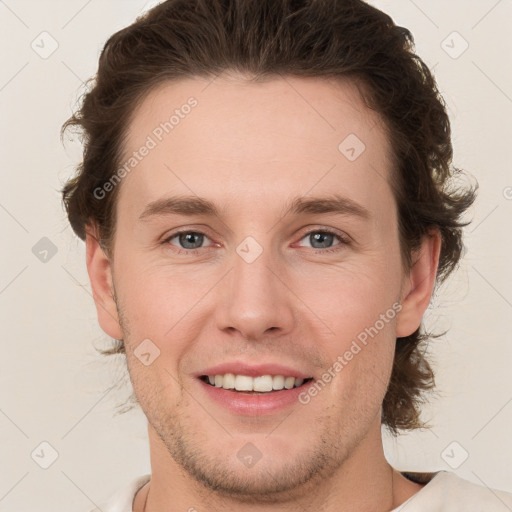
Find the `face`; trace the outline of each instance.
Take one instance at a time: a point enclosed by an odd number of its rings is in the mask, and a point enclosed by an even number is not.
[[[119,186],[113,259],[106,272],[115,291],[116,306],[111,315],[100,314],[100,324],[109,335],[124,339],[130,376],[138,399],[149,423],[150,440],[161,447],[160,457],[183,468],[191,478],[218,492],[239,496],[288,491],[336,472],[350,459],[371,451],[380,435],[381,407],[391,372],[396,336],[413,333],[421,316],[409,305],[410,275],[405,275],[400,256],[395,200],[390,185],[391,151],[380,119],[363,105],[357,89],[351,82],[336,83],[314,78],[280,78],[253,84],[240,78],[220,76],[211,83],[197,78],[167,84],[153,91],[135,112],[128,131],[123,163],[134,157]],[[256,393],[225,388],[233,387],[256,386]],[[173,127],[164,124],[174,112]]]

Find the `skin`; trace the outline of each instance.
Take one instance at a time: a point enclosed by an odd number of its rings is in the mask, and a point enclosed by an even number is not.
[[[193,95],[199,104],[121,181],[117,205],[117,226],[111,260],[98,245],[95,225],[88,226],[87,265],[101,327],[111,337],[125,340],[128,367],[136,396],[147,418],[152,472],[151,482],[137,494],[133,509],[155,512],[190,510],[285,511],[305,510],[370,512],[391,510],[422,489],[393,469],[384,457],[381,434],[381,407],[391,372],[396,337],[407,336],[418,328],[433,291],[441,241],[436,230],[426,236],[410,270],[404,270],[400,255],[396,205],[390,184],[390,149],[380,117],[365,107],[354,84],[314,78],[279,78],[251,84],[243,76],[223,74],[211,82],[197,78],[162,84],[136,108],[127,133],[125,157],[139,148],[156,127]],[[274,414],[247,418],[230,412],[209,399],[193,374],[209,366],[236,359],[252,363],[281,362],[319,378],[366,328],[372,325],[399,300],[403,309],[306,405],[296,403]],[[293,196],[328,196],[335,194],[346,196],[368,210],[367,220],[354,215],[315,213],[283,215],[283,210]],[[148,203],[172,195],[200,196],[218,205],[219,216],[165,214],[139,220]],[[366,149],[355,161],[349,161],[337,147],[351,132],[364,142]],[[235,249],[249,235],[264,249],[256,260],[248,264]],[[148,337],[160,349],[160,355],[146,367],[133,352]],[[259,462],[248,469],[235,455],[249,441],[263,454]],[[206,236],[192,241],[195,254],[177,236],[166,241],[180,227]],[[327,228],[348,238],[349,244],[335,236],[318,242],[313,235]]]

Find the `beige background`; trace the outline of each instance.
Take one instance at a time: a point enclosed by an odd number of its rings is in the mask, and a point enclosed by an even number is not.
[[[150,471],[144,415],[137,411],[114,417],[114,407],[130,394],[121,364],[100,358],[93,349],[108,341],[97,323],[85,266],[83,243],[72,234],[60,203],[59,190],[80,157],[79,142],[60,145],[59,130],[82,90],[82,82],[95,73],[100,49],[110,34],[130,23],[148,3],[142,0],[105,1],[93,0],[0,0],[0,40],[2,55],[0,74],[0,222],[2,233],[0,276],[0,303],[2,334],[0,368],[0,511],[88,511],[134,477]],[[411,29],[420,55],[434,71],[450,111],[453,127],[456,166],[468,170],[480,183],[479,199],[470,214],[474,220],[466,235],[468,252],[458,273],[439,293],[428,313],[428,325],[450,330],[447,336],[431,344],[440,395],[424,410],[434,429],[385,440],[386,456],[398,469],[425,470],[451,469],[471,481],[512,492],[512,382],[511,361],[512,271],[510,266],[512,201],[511,145],[512,71],[510,67],[512,4],[509,0],[379,0],[371,3],[391,14],[396,22]],[[34,40],[39,52],[51,50],[52,39],[42,32],[47,31],[59,47],[45,59],[30,47]],[[48,237],[56,253],[49,252],[44,263],[33,253],[49,247]],[[45,470],[39,465],[51,462],[52,449],[59,457]],[[120,390],[106,391],[109,385],[120,380]],[[466,40],[470,46],[458,56]]]

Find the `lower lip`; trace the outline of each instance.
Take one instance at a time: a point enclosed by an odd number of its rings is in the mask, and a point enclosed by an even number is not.
[[[307,390],[314,380],[312,380],[297,388],[287,389],[265,393],[257,394],[247,394],[209,385],[200,379],[198,379],[199,384],[210,398],[232,412],[238,414],[246,416],[257,416],[275,413],[295,403],[300,403],[298,398],[301,393]]]

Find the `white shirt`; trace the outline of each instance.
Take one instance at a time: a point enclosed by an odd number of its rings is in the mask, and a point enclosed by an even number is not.
[[[401,472],[404,476],[419,483],[428,482],[423,488],[399,506],[389,512],[512,512],[512,493],[488,488],[484,486],[472,483],[458,476],[454,472],[442,471],[427,473]],[[91,512],[133,512],[133,501],[136,494],[150,479],[151,474],[148,474],[137,478],[111,496],[110,500]]]

